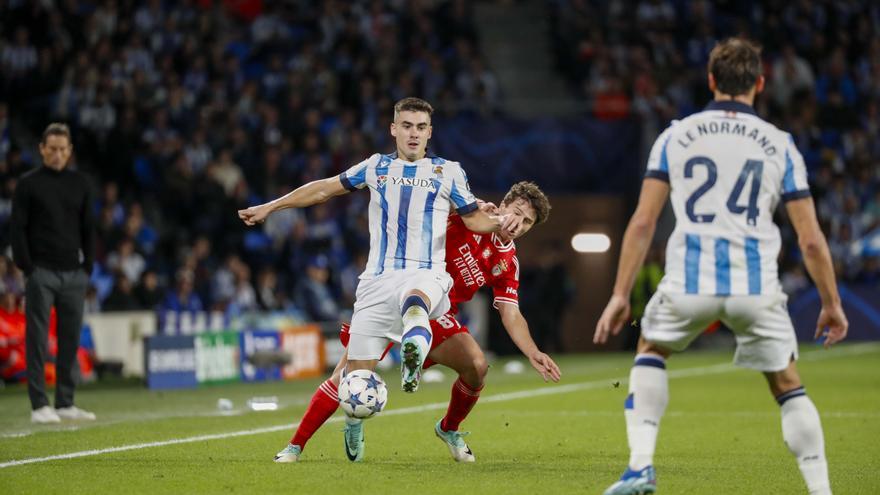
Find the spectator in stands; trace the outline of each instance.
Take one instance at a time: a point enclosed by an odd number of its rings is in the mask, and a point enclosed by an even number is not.
[[[25,26],[21,26],[16,29],[14,37],[14,42],[5,46],[0,54],[0,60],[3,70],[7,72],[7,76],[14,80],[22,80],[36,66],[38,61],[36,48],[30,42],[30,34]]]
[[[132,238],[126,237],[119,244],[116,251],[110,254],[107,258],[107,265],[110,270],[121,272],[128,280],[130,284],[134,284],[139,280],[141,275],[146,268],[146,262],[143,257],[135,251],[135,244]]]
[[[177,312],[196,312],[203,311],[204,307],[200,298],[193,290],[194,275],[190,271],[180,270],[176,276],[176,284],[174,289],[169,291],[161,305],[161,311],[166,312],[170,311]]]
[[[102,306],[98,296],[97,288],[91,284],[87,287],[84,303],[84,315],[88,315],[102,312]],[[85,331],[86,326],[83,331]]]
[[[793,45],[789,44],[783,48],[781,55],[773,64],[769,92],[775,104],[784,109],[789,103],[793,94],[799,90],[813,91],[815,84],[815,79],[812,69],[805,59],[798,55]]]
[[[235,282],[235,290],[233,298],[231,302],[237,312],[251,311],[257,309],[258,306],[257,295],[251,283],[251,272],[249,267],[243,263],[239,263],[236,267],[234,274]]]
[[[131,311],[138,309],[138,303],[133,293],[131,280],[128,276],[121,272],[115,272],[113,288],[103,303],[103,309],[106,311]]]
[[[352,306],[356,299],[356,292],[360,274],[365,270],[368,257],[367,251],[359,250],[354,253],[352,262],[347,264],[340,275],[340,283],[342,295],[342,306],[347,308]]]
[[[260,309],[267,311],[274,311],[281,310],[285,307],[286,303],[283,291],[280,290],[275,270],[270,268],[263,268],[258,275],[257,283],[256,294]]]
[[[325,256],[321,255],[310,258],[306,268],[306,277],[297,284],[295,299],[297,306],[304,310],[310,319],[317,321],[333,321],[339,319],[339,308],[329,286],[329,262]]]
[[[137,304],[137,309],[144,310],[153,310],[157,309],[163,297],[156,272],[148,269],[142,273],[140,281],[134,289],[134,294]]]

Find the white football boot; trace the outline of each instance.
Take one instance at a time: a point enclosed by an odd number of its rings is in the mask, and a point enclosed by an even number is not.
[[[469,432],[450,431],[444,431],[441,427],[442,419],[435,424],[435,435],[439,438],[446,444],[454,460],[458,462],[470,463],[475,462],[475,457],[469,446],[463,441],[462,437],[469,434]]]

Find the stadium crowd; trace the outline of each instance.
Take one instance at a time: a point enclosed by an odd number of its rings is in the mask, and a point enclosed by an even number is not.
[[[212,309],[235,313],[252,309],[299,311],[307,319],[335,319],[339,309],[350,307],[368,243],[365,194],[302,211],[289,210],[272,216],[263,229],[246,230],[234,214],[236,209],[275,197],[309,180],[333,175],[376,151],[392,148],[387,130],[395,99],[416,94],[434,103],[439,116],[501,113],[498,85],[481,56],[470,2],[356,1],[235,2],[135,0],[62,1],[19,0],[0,3],[0,246],[8,246],[8,221],[16,178],[39,163],[34,138],[50,119],[70,122],[74,132],[76,165],[96,177],[97,263],[87,306],[91,311],[141,308]],[[873,2],[739,2],[718,7],[707,1],[641,0],[634,9],[622,1],[553,0],[551,29],[558,66],[578,93],[590,101],[596,119],[640,118],[648,145],[671,119],[696,111],[709,97],[702,68],[716,38],[743,32],[763,42],[768,87],[758,112],[792,133],[809,166],[813,190],[841,278],[852,281],[880,282],[880,250],[869,240],[880,237],[880,9]],[[788,229],[784,262],[786,286],[794,290],[808,285]],[[0,293],[22,294],[23,277],[10,261],[0,256]]]
[[[368,197],[359,195],[303,211],[288,210],[272,217],[263,229],[246,230],[234,213],[239,208],[274,198],[305,182],[337,174],[375,151],[393,147],[387,132],[395,100],[415,93],[433,102],[439,115],[493,111],[498,96],[479,54],[468,2],[300,1],[296,2],[124,1],[72,1],[56,3],[30,0],[0,3],[3,36],[0,47],[0,157],[0,242],[8,246],[8,220],[17,177],[40,162],[25,137],[37,135],[49,119],[70,122],[74,131],[76,165],[97,177],[97,261],[88,308],[110,310],[160,307],[173,310],[299,310],[305,319],[336,320],[339,307],[350,307],[369,238],[364,211]],[[4,291],[21,295],[22,275],[6,258],[0,267]]]
[[[626,1],[556,0],[550,2],[552,43],[558,67],[575,90],[589,101],[594,117],[605,121],[636,116],[642,121],[645,142],[648,147],[669,121],[696,112],[711,97],[706,86],[705,68],[710,51],[717,40],[740,33],[761,42],[767,86],[764,96],[758,99],[758,113],[792,135],[808,166],[811,186],[822,225],[828,237],[839,278],[849,282],[880,283],[880,4],[867,0],[793,2],[778,0],[765,1],[713,2],[706,0],[642,0],[633,5]],[[784,223],[783,233],[785,245],[781,266],[785,289],[791,294],[810,285],[799,258],[793,231]]]

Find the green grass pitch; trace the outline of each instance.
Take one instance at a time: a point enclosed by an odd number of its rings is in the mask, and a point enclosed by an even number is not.
[[[332,494],[389,493],[430,494],[599,493],[620,475],[628,456],[622,410],[631,355],[597,354],[562,357],[563,383],[546,385],[529,368],[521,375],[505,375],[500,362],[494,364],[483,397],[462,428],[474,432],[467,439],[477,458],[475,465],[454,464],[444,445],[433,435],[433,424],[443,413],[453,375],[447,369],[444,383],[423,384],[418,394],[408,395],[391,386],[387,411],[366,423],[366,460],[358,465],[345,460],[339,412],[309,443],[300,464],[274,464],[271,457],[285,445],[318,380],[288,383],[234,384],[187,391],[152,392],[130,385],[82,387],[77,396],[78,404],[99,414],[97,423],[31,426],[25,388],[15,387],[0,391],[0,493],[249,493]],[[733,368],[730,353],[694,352],[676,356],[669,362],[671,402],[663,420],[655,462],[660,494],[806,494],[795,462],[781,440],[779,413],[760,374]],[[807,390],[822,414],[832,486],[836,494],[880,494],[880,344],[849,344],[827,351],[811,346],[803,348],[800,368]],[[261,395],[278,395],[281,409],[273,412],[245,412],[246,398]],[[237,408],[229,416],[218,413],[217,399],[229,397]],[[397,383],[396,369],[381,372],[392,385]],[[46,459],[69,453],[76,457]]]

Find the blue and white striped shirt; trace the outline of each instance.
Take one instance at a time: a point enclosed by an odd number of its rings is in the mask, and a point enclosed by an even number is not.
[[[750,106],[735,101],[712,102],[705,110],[673,123],[658,137],[650,154],[646,176],[670,182],[670,197],[677,224],[668,241],[666,255],[666,272],[659,288],[668,292],[722,296],[772,294],[780,291],[777,263],[781,242],[778,228],[773,221],[773,213],[779,202],[808,197],[810,193],[803,159],[790,135],[758,117]]]
[[[369,187],[371,195],[369,206],[370,250],[365,271],[361,274],[360,279],[374,278],[390,270],[428,270],[445,271],[445,241],[448,216],[452,208],[460,214],[467,214],[477,209],[476,199],[470,191],[465,173],[460,164],[431,155],[412,163],[400,158],[395,153],[390,155],[375,154],[339,175],[342,184],[351,191]]]

